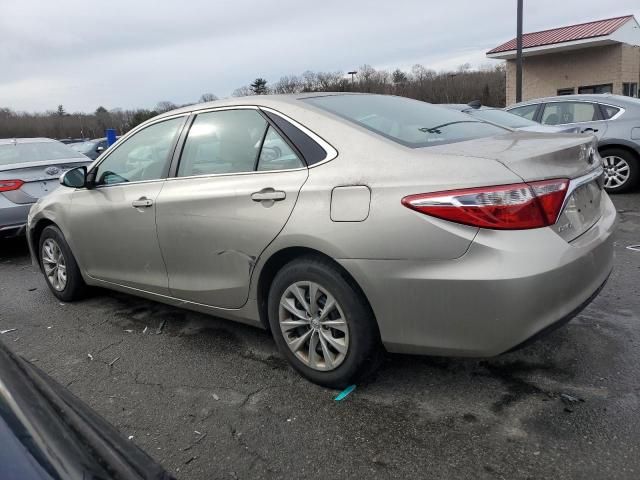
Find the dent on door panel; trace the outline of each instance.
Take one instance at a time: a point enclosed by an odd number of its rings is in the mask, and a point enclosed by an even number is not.
[[[309,174],[306,169],[285,172],[175,179],[167,181],[158,199],[157,206],[157,219],[158,235],[169,278],[169,288],[173,296],[184,300],[221,308],[240,308],[247,300],[251,273],[256,259],[279,233],[286,223],[298,197],[298,192]],[[270,188],[286,194],[278,201],[252,199],[252,194],[265,191]]]

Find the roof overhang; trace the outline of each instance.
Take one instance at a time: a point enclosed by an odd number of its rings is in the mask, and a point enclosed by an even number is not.
[[[622,43],[610,38],[610,36],[600,37],[576,40],[572,41],[526,48],[522,50],[523,57],[568,51],[585,48]],[[502,59],[507,60],[516,58],[516,49],[488,54],[486,56],[493,59]]]
[[[640,45],[640,25],[634,17],[630,16],[629,19],[615,30],[607,35],[596,36],[561,42],[523,48],[523,57],[530,56],[568,51],[585,48],[624,43],[636,46]],[[516,58],[516,49],[508,50],[490,53],[485,54],[488,58],[509,60]]]

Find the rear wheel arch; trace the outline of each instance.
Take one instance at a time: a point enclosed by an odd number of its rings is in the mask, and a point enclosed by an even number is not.
[[[640,154],[637,150],[633,148],[628,145],[619,143],[608,143],[606,144],[601,144],[598,146],[598,150],[601,155],[607,150],[611,150],[616,149],[624,150],[631,154],[638,160],[640,160]]]
[[[267,330],[270,330],[268,315],[268,302],[269,292],[272,282],[276,275],[284,266],[293,261],[304,258],[316,259],[329,264],[337,268],[343,278],[352,285],[357,292],[361,295],[367,306],[376,325],[377,323],[373,309],[365,293],[351,273],[347,270],[330,256],[318,250],[306,247],[287,247],[276,252],[271,255],[262,268],[259,275],[257,287],[257,304],[260,321]]]

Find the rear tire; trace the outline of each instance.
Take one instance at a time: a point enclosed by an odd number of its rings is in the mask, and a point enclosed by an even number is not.
[[[40,256],[40,265],[45,277],[45,281],[52,292],[59,300],[70,302],[83,297],[86,293],[88,288],[83,279],[76,261],[62,233],[58,227],[51,225],[44,228],[40,236],[38,247]]]
[[[299,373],[312,382],[326,387],[340,389],[362,380],[374,372],[383,357],[377,324],[370,307],[359,290],[337,265],[326,259],[315,257],[304,257],[286,264],[276,275],[270,288],[268,302],[268,313],[271,330],[280,352]]]
[[[605,170],[605,190],[609,193],[621,193],[626,192],[634,188],[637,184],[640,177],[640,163],[636,155],[624,149],[614,148],[605,148],[600,152]]]

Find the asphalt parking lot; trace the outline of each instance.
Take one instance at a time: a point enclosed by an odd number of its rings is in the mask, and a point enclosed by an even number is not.
[[[0,330],[17,329],[0,335],[0,340],[61,382],[177,476],[184,479],[244,478],[548,478],[640,479],[640,252],[625,247],[640,243],[640,193],[613,197],[620,214],[616,248],[616,268],[602,294],[571,323],[525,349],[492,359],[454,359],[389,355],[373,382],[359,386],[344,402],[333,401],[336,392],[310,384],[291,370],[277,352],[269,334],[256,329],[116,293],[101,290],[82,302],[63,305],[49,293],[42,275],[31,267],[24,240],[0,242]]]

